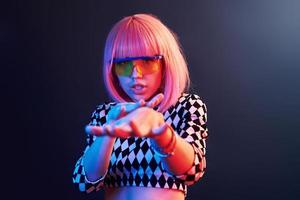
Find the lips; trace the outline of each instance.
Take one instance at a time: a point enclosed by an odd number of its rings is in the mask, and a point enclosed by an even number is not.
[[[132,85],[131,88],[132,91],[137,94],[141,94],[145,92],[146,88],[146,85],[141,83],[136,83]]]

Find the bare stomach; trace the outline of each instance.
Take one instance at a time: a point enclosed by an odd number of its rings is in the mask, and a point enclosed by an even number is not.
[[[144,187],[137,187],[131,186],[133,187],[127,187],[109,188],[105,188],[105,200],[125,200],[123,199],[130,200],[141,200],[139,199],[146,200],[159,200],[163,199],[174,200],[184,200],[184,192],[180,191],[181,190],[165,189],[160,188]]]

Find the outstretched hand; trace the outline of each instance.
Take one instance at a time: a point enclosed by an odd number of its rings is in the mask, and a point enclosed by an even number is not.
[[[102,126],[87,126],[86,129],[87,134],[98,136],[108,135],[109,136],[126,138],[132,136],[145,137],[143,136],[152,137],[156,135],[154,134],[159,134],[164,131],[166,127],[163,118],[162,114],[152,109],[156,106],[161,102],[163,98],[163,94],[160,93],[152,98],[148,103],[143,100],[138,101],[140,102],[130,103],[120,103],[114,106],[109,112],[107,116],[107,123]]]
[[[112,123],[108,124],[104,127],[106,135],[114,137],[128,138],[129,137],[154,137],[163,133],[167,125],[164,121],[163,115],[156,111],[151,108],[145,107],[140,107],[130,113],[124,117]]]

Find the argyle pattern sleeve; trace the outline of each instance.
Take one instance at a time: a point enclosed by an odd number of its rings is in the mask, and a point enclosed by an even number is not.
[[[166,170],[161,159],[150,147],[151,143],[149,138],[145,138],[131,137],[126,139],[116,138],[111,155],[109,167],[106,174],[97,181],[93,182],[88,181],[85,174],[81,158],[77,161],[73,175],[73,182],[78,186],[80,191],[89,193],[98,190],[103,187],[117,187],[128,186],[151,187],[174,189],[180,190],[187,194],[187,185],[191,185],[197,181],[202,177],[206,167],[205,161],[206,145],[205,141],[208,135],[208,131],[206,126],[207,118],[207,112],[206,105],[201,101],[199,96],[192,94],[184,94],[178,100],[176,104],[163,113],[165,121],[170,124],[176,133],[192,145],[195,153],[193,165],[186,173],[176,176]],[[106,122],[106,115],[111,107],[114,103],[99,105],[92,115],[90,125],[100,126]],[[85,151],[90,147],[96,138],[95,136],[87,136],[87,146]]]
[[[206,124],[207,120],[207,108],[198,95],[192,94],[184,94],[182,98],[180,98],[175,110],[171,115],[171,118],[169,118],[169,122],[180,137],[181,137],[191,144],[193,148],[195,153],[194,160],[192,167],[185,173],[181,175],[177,175],[176,178],[183,180],[186,185],[192,185],[202,177],[205,171],[206,167],[206,161],[205,157],[206,153],[206,140],[208,136],[208,129]]]
[[[75,169],[73,173],[73,183],[78,187],[81,192],[85,192],[89,193],[93,191],[98,191],[103,185],[104,179],[106,174],[102,177],[101,177],[96,181],[89,181],[86,176],[83,164],[82,155],[78,160],[75,165]],[[92,114],[91,119],[89,125],[96,126],[100,126],[106,123],[106,116],[112,105],[115,105],[115,103],[111,103],[107,104],[102,104],[97,106],[95,111]],[[87,135],[86,141],[87,145],[84,151],[84,153],[88,150],[97,137],[92,135]]]

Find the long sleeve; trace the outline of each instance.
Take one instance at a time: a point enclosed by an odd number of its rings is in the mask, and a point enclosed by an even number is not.
[[[86,140],[87,144],[82,156],[80,157],[76,163],[75,168],[73,174],[73,183],[78,187],[81,192],[85,192],[89,193],[93,191],[98,191],[103,185],[105,175],[97,180],[92,182],[87,179],[83,164],[83,159],[82,159],[84,154],[90,147],[92,145],[96,138],[96,136],[87,135]],[[107,105],[104,104],[97,106],[96,110],[93,112],[89,125],[97,126],[101,126],[102,124],[106,123],[106,115],[109,109],[110,105],[109,104]]]
[[[206,157],[205,159],[206,151],[206,140],[208,136],[208,129],[206,124],[207,120],[207,110],[206,106],[202,101],[199,96],[195,95],[190,95],[187,99],[182,102],[181,101],[183,117],[179,120],[178,125],[176,130],[179,136],[180,136],[192,145],[195,154],[194,159],[193,165],[188,171],[181,175],[177,175],[176,177],[184,181],[185,185],[192,185],[202,177],[205,171],[206,167]]]

